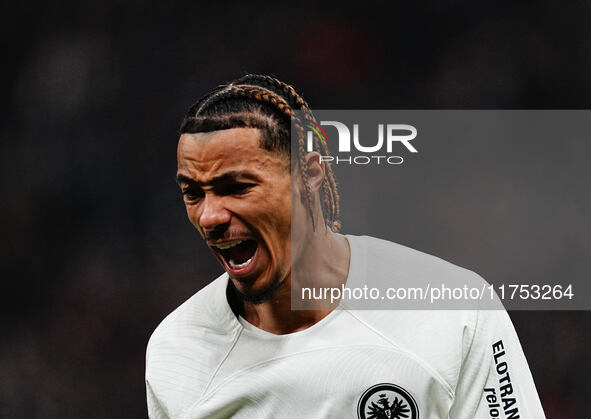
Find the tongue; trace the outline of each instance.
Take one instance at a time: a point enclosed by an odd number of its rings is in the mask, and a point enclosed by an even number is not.
[[[224,252],[227,260],[231,260],[236,264],[241,264],[247,261],[252,258],[256,250],[257,246],[256,241],[252,240],[247,240],[229,249]]]

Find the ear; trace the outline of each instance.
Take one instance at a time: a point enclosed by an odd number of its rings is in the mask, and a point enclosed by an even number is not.
[[[324,168],[324,164],[319,153],[315,152],[308,152],[304,158],[304,167],[301,168],[301,170],[306,172],[309,185],[312,193],[317,192],[320,188],[324,179],[325,175]]]

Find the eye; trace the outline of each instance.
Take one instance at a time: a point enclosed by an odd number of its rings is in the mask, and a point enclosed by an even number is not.
[[[246,183],[232,183],[221,186],[218,190],[219,195],[240,195],[245,193],[254,186],[254,184]]]
[[[192,187],[188,187],[184,189],[183,188],[182,193],[185,201],[192,202],[196,201],[204,196],[204,191],[200,188]]]

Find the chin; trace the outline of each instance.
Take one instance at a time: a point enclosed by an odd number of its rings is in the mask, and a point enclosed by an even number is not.
[[[241,301],[256,305],[261,304],[273,298],[281,288],[284,282],[278,274],[261,287],[254,288],[243,279],[236,280],[232,279],[229,282],[230,286]],[[234,282],[234,281],[238,282],[238,287]]]

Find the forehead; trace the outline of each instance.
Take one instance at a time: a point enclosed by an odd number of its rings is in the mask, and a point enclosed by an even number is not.
[[[261,130],[254,128],[233,128],[225,130],[215,131],[206,133],[182,134],[179,140],[177,151],[178,174],[190,177],[199,181],[207,181],[207,178],[216,176],[225,171],[247,171],[257,173],[284,169],[289,167],[289,160],[277,154],[260,148]]]

